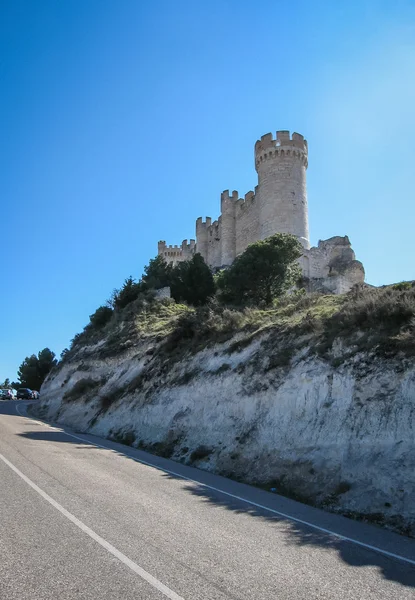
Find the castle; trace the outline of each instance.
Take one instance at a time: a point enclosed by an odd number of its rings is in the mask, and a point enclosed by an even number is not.
[[[237,191],[231,193],[227,190],[221,194],[221,215],[213,224],[209,216],[204,222],[200,216],[196,221],[196,240],[191,239],[189,245],[185,239],[180,246],[167,246],[165,241],[158,241],[158,253],[170,263],[176,264],[181,261],[188,260],[197,252],[201,254],[208,265],[215,269],[228,266],[253,242],[264,239],[276,233],[290,233],[298,238],[304,249],[300,264],[309,289],[335,293],[344,293],[354,285],[364,281],[363,264],[356,260],[348,238],[338,236],[319,242],[317,247],[310,247],[308,224],[308,212],[306,178],[308,163],[308,144],[302,135],[284,130],[277,131],[275,139],[271,133],[264,135],[256,142],[254,154],[256,170],[258,174],[258,185],[241,199]]]

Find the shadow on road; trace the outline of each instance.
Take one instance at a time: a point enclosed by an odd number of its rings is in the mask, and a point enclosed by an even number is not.
[[[284,527],[279,529],[279,534],[285,535],[287,545],[305,546],[303,545],[335,549],[342,560],[349,565],[355,567],[377,567],[386,579],[392,580],[407,586],[415,587],[415,567],[392,558],[387,557],[365,548],[353,544],[289,519],[275,515],[267,515],[265,511],[223,495],[201,484],[191,484],[184,485],[187,492],[200,498],[213,506],[232,511],[240,514],[244,514],[276,524],[284,524]],[[164,473],[165,477],[172,479],[181,479],[168,473]]]
[[[188,481],[167,471],[171,469],[177,470],[183,465],[170,461],[167,465],[167,459],[154,458],[159,462],[166,459],[166,467],[158,464],[151,465],[161,472],[164,477],[181,481],[185,491],[203,500],[214,508],[228,510],[238,514],[245,514],[253,518],[257,518],[275,525],[285,525],[280,527],[278,533],[285,536],[287,545],[322,547],[326,549],[334,549],[345,563],[354,567],[376,567],[386,579],[397,582],[405,586],[415,587],[415,567],[380,554],[376,552],[335,537],[284,517],[269,513],[264,509],[257,508],[249,503],[237,500],[218,491],[213,490],[202,483]],[[65,443],[81,447],[81,442],[60,431],[31,431],[18,435],[24,438],[34,440]],[[117,444],[117,448],[110,447],[106,449],[133,460],[140,462],[140,457],[130,455],[128,451],[137,452],[135,449],[126,447],[124,452],[121,444]],[[151,463],[152,455],[140,451],[143,455],[143,459]],[[89,445],[86,440],[82,448],[100,449],[96,446]],[[201,476],[204,472],[200,470]]]

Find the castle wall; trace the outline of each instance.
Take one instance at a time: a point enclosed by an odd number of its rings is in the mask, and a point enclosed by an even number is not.
[[[202,217],[199,217],[196,221],[196,241],[197,239],[196,248],[196,252],[200,253],[207,264],[209,264],[208,255],[208,233],[211,223],[211,218],[207,217],[204,223]]]
[[[197,252],[200,252],[210,266],[216,268],[231,265],[235,258],[245,250],[248,245],[258,240],[258,207],[255,200],[255,194],[251,191],[247,193],[243,199],[238,197],[238,191],[233,191],[231,195],[227,189],[221,196],[221,203],[222,213],[218,220],[211,224],[206,226],[206,231],[202,221],[198,219],[197,226]],[[205,252],[205,243],[208,246]],[[206,243],[205,234],[207,238]]]
[[[195,240],[193,238],[188,245],[185,239],[180,246],[176,245],[169,245],[168,247],[165,241],[158,241],[158,255],[163,256],[168,263],[175,265],[181,262],[186,261],[191,259],[195,252],[196,246]]]
[[[236,238],[236,224],[235,219],[236,207],[238,200],[238,192],[234,190],[230,196],[228,189],[221,194],[221,224],[220,241],[221,247],[220,266],[231,265],[235,258]]]
[[[221,246],[222,220],[220,216],[216,222],[215,220],[209,228],[208,226],[208,243],[207,258],[208,256],[207,264],[212,267],[217,267],[221,266]]]
[[[237,256],[244,252],[248,245],[258,240],[258,206],[254,192],[251,191],[246,194],[244,199],[237,200],[236,209],[235,221],[236,229],[236,242],[235,255]]]

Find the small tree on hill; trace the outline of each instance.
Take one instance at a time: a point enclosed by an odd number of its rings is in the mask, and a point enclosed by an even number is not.
[[[55,353],[48,348],[45,348],[38,353],[38,374],[41,381],[40,385],[41,385],[48,374],[51,370],[58,362],[55,357]],[[39,390],[40,386],[33,389]]]
[[[125,279],[123,286],[119,289],[115,289],[108,303],[109,307],[115,309],[122,309],[130,303],[137,299],[138,295],[146,288],[141,282],[137,282],[130,276]]]
[[[192,305],[197,306],[205,304],[210,297],[214,295],[215,291],[215,286],[212,274],[200,253],[196,253],[191,260],[182,262],[172,269],[171,278],[171,296],[178,302],[184,301]]]
[[[169,286],[171,282],[172,265],[167,263],[162,256],[159,255],[149,261],[149,265],[145,266],[144,270],[144,274],[142,277],[142,282],[150,289],[158,289]]]
[[[63,361],[70,351],[68,348],[64,348],[61,353],[60,356],[60,361]]]
[[[144,270],[144,274],[138,283],[131,276],[125,279],[123,286],[119,289],[114,290],[111,297],[107,302],[108,307],[114,309],[121,309],[137,299],[141,293],[151,289],[158,289],[170,285],[172,266],[168,264],[162,256],[158,256],[150,260],[149,265],[145,266]],[[103,310],[98,317],[104,316]]]
[[[30,356],[25,358],[21,364],[18,370],[18,377],[20,382],[19,386],[23,387],[27,387],[31,389],[37,390],[40,388],[39,381],[38,368],[37,370],[38,362],[37,355],[33,354]]]
[[[301,273],[297,260],[302,254],[302,246],[296,237],[290,234],[282,234],[278,233],[264,240],[251,244],[234,262],[230,268],[219,273],[216,280],[222,300],[237,304],[252,303],[256,304],[260,303],[271,304],[273,299],[280,296],[296,283]]]
[[[108,323],[111,318],[113,314],[113,309],[108,306],[100,306],[90,317],[90,323],[94,328],[98,329],[102,327],[107,323]]]

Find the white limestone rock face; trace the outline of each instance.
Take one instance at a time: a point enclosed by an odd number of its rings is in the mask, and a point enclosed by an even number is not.
[[[265,350],[265,336],[256,339],[240,352],[227,353],[230,342],[205,350],[174,364],[167,372],[156,374],[154,381],[139,377],[150,363],[153,349],[144,345],[139,356],[127,353],[111,358],[100,358],[100,346],[87,348],[50,376],[41,389],[41,413],[50,420],[101,436],[121,439],[126,433],[135,440],[134,445],[152,450],[163,448],[173,459],[188,462],[193,451],[204,445],[207,454],[194,463],[198,467],[275,488],[282,493],[294,494],[315,504],[336,511],[370,515],[379,514],[391,526],[415,536],[415,445],[414,441],[415,389],[415,363],[401,357],[385,360],[366,354],[357,354],[337,367],[325,360],[308,354],[306,347],[285,365],[273,367]],[[68,395],[80,379],[93,379],[98,384],[77,398],[68,401]],[[337,344],[337,356],[346,355],[349,350]]]

